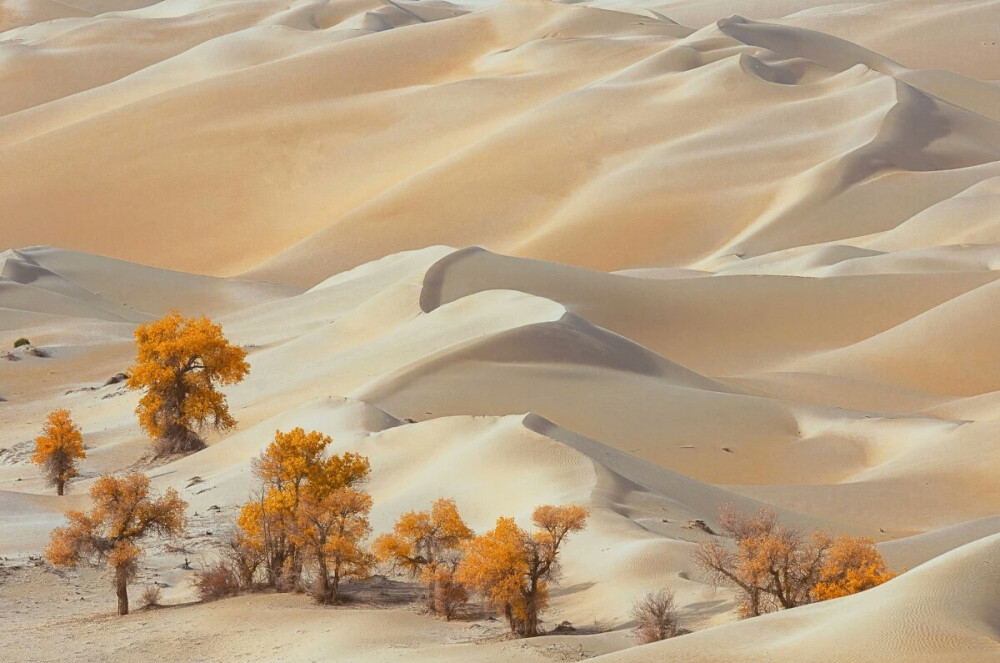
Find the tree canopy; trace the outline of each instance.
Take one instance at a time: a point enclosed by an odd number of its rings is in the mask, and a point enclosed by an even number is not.
[[[557,575],[560,549],[570,533],[584,530],[589,511],[580,505],[544,506],[535,509],[532,519],[537,531],[531,534],[519,527],[513,518],[498,518],[494,529],[468,543],[465,558],[458,570],[457,579],[465,585],[480,593],[488,603],[505,616],[512,631],[524,636],[538,635],[538,616],[548,605],[548,585]]]
[[[72,420],[69,411],[61,408],[50,413],[41,435],[36,440],[36,449],[30,460],[41,466],[49,484],[57,487],[57,495],[63,495],[66,482],[77,476],[76,462],[86,457],[83,445],[82,433]]]
[[[807,535],[794,528],[781,524],[773,512],[762,508],[755,514],[743,514],[726,505],[720,510],[719,521],[723,533],[733,539],[735,547],[716,540],[701,544],[694,555],[697,563],[717,583],[734,587],[739,591],[739,612],[741,617],[750,617],[868,589],[893,577],[871,540],[844,536],[835,540],[827,533],[820,531]]]
[[[171,487],[162,497],[155,498],[151,495],[149,478],[142,474],[133,472],[122,477],[104,476],[96,480],[90,490],[93,506],[89,512],[70,511],[65,514],[70,524],[54,530],[45,553],[47,559],[56,566],[74,566],[84,561],[105,563],[115,571],[115,585],[118,601],[118,612],[121,616],[129,613],[127,584],[135,578],[138,560],[143,553],[140,543],[145,537],[155,534],[174,536],[181,534],[186,526],[185,509],[187,505]]]
[[[173,311],[162,319],[141,325],[135,331],[137,354],[136,364],[129,369],[128,388],[135,390],[145,390],[137,409],[140,424],[155,441],[158,454],[193,451],[205,446],[199,433],[208,423],[221,431],[232,429],[236,423],[229,411],[225,395],[218,390],[217,385],[230,385],[240,382],[249,371],[245,350],[229,343],[219,326],[205,317],[184,319],[178,311]]]

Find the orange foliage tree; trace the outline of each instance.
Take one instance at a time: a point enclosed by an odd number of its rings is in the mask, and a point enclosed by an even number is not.
[[[263,557],[268,586],[295,586],[301,579],[304,549],[318,565],[317,598],[324,602],[335,600],[340,578],[366,575],[373,562],[362,549],[359,542],[371,531],[367,519],[372,503],[368,494],[352,489],[368,477],[371,468],[367,458],[354,453],[326,456],[325,451],[332,438],[315,431],[307,433],[300,427],[286,433],[276,431],[274,440],[254,463],[254,471],[260,482],[257,497],[243,507],[237,522],[244,534],[245,545],[253,547]]]
[[[36,449],[30,460],[41,466],[50,485],[56,486],[58,496],[63,496],[66,482],[77,476],[76,461],[87,457],[84,450],[81,431],[73,422],[68,411],[63,408],[50,413],[41,435],[36,440]]]
[[[372,506],[371,497],[366,493],[352,488],[342,487],[328,492],[307,491],[296,515],[296,527],[293,539],[316,563],[318,576],[313,595],[319,603],[336,603],[339,599],[340,581],[345,578],[368,578],[375,559],[360,543],[371,531],[368,515]]]
[[[138,543],[151,534],[175,536],[183,532],[186,522],[184,511],[187,506],[174,489],[168,489],[163,497],[153,498],[150,494],[148,477],[140,473],[131,473],[123,477],[104,476],[98,479],[89,491],[94,505],[89,512],[67,511],[68,526],[54,529],[45,552],[46,558],[56,566],[74,566],[83,561],[103,562],[114,570],[114,581],[118,602],[118,615],[128,614],[129,606],[127,584],[135,578],[138,560],[144,552]]]
[[[225,396],[216,387],[240,382],[249,371],[245,350],[229,343],[223,335],[221,327],[205,317],[185,319],[175,310],[162,319],[139,326],[135,331],[137,350],[136,364],[129,369],[128,388],[145,391],[136,410],[141,425],[156,442],[155,447],[158,455],[194,451],[205,446],[199,434],[208,422],[220,431],[232,429],[236,423],[229,411]]]
[[[719,522],[722,532],[735,540],[735,549],[716,541],[702,543],[695,552],[696,563],[718,584],[733,586],[739,591],[739,613],[742,619],[809,603],[818,598],[814,593],[826,573],[827,582],[846,587],[843,581],[855,558],[842,554],[853,550],[852,538],[843,536],[837,544],[826,532],[818,531],[808,536],[796,529],[782,525],[773,512],[762,508],[755,514],[740,514],[728,505],[720,509]],[[882,558],[873,547],[868,551]]]
[[[818,601],[841,597],[869,589],[892,579],[896,574],[887,568],[885,561],[875,546],[874,540],[863,537],[840,536],[832,543],[819,574],[819,579],[812,591],[813,598]]]
[[[584,529],[589,512],[583,507],[576,505],[553,506],[546,505],[536,508],[533,514],[533,522],[537,529],[532,535],[520,528],[512,518],[499,518],[494,529],[466,544],[466,554],[455,577],[463,584],[481,594],[492,607],[505,615],[512,632],[527,637],[538,635],[538,615],[548,606],[548,584],[557,576],[559,552],[568,534]]]
[[[428,586],[427,601],[431,610],[450,619],[456,607],[463,602],[464,588],[454,578],[463,543],[472,539],[474,534],[461,518],[454,500],[440,498],[434,502],[430,511],[411,511],[402,515],[394,526],[393,532],[380,535],[373,543],[373,550],[378,559],[421,579]]]

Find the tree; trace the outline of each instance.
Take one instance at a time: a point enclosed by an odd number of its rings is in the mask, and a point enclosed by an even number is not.
[[[103,476],[96,481],[89,492],[94,504],[90,512],[70,511],[65,514],[70,524],[54,530],[45,553],[47,559],[56,566],[72,567],[83,561],[105,563],[115,571],[114,580],[118,601],[118,615],[128,614],[129,606],[127,584],[135,578],[138,560],[143,553],[140,542],[151,534],[175,536],[183,532],[186,522],[184,511],[187,505],[172,488],[167,490],[164,496],[154,499],[150,494],[148,477],[140,473],[131,473],[123,477]]]
[[[456,574],[458,580],[482,595],[492,607],[505,615],[512,632],[527,637],[538,635],[538,615],[548,606],[548,583],[556,578],[561,547],[569,533],[581,531],[585,526],[589,511],[578,505],[551,506],[547,505],[536,508],[532,519],[538,531],[531,535],[517,525],[512,518],[499,518],[493,530],[469,542],[466,547],[466,555]]]
[[[634,630],[640,641],[646,644],[674,637],[678,632],[678,620],[674,603],[674,594],[667,590],[660,590],[656,592],[649,592],[632,606],[631,615],[636,623]]]
[[[87,457],[84,450],[81,431],[73,422],[68,411],[63,408],[50,413],[41,435],[36,440],[36,449],[30,460],[41,466],[49,484],[56,486],[58,496],[63,496],[66,482],[77,476],[76,461]]]
[[[346,578],[368,578],[375,558],[362,547],[361,542],[372,531],[368,519],[372,504],[371,498],[367,493],[350,488],[342,487],[319,495],[309,492],[302,501],[296,517],[297,527],[294,539],[316,562],[318,574],[314,595],[319,603],[334,603],[338,601],[340,581]]]
[[[895,573],[888,569],[882,556],[875,546],[875,542],[871,538],[840,536],[834,541],[820,570],[818,582],[812,590],[813,598],[818,601],[831,599],[857,593],[879,585],[895,577]]]
[[[366,479],[370,471],[368,458],[350,452],[326,457],[325,451],[332,438],[316,431],[306,432],[300,427],[286,433],[276,431],[274,440],[254,463],[254,472],[260,482],[255,499],[243,506],[237,525],[244,531],[246,544],[261,554],[267,574],[267,583],[271,586],[293,585],[299,581],[303,563],[300,548],[305,538],[302,532],[317,525],[303,522],[302,504],[307,499],[312,506],[327,499],[338,489],[355,487]]]
[[[474,534],[461,518],[454,500],[439,498],[433,504],[430,512],[424,511],[419,512],[411,511],[402,515],[394,526],[393,532],[380,535],[373,544],[374,553],[378,559],[406,572],[413,578],[419,577],[427,587],[427,602],[432,611],[450,618],[450,613],[438,611],[437,606],[453,606],[461,593],[453,576],[463,543],[473,538]],[[436,588],[439,578],[448,583],[448,589],[439,597]]]
[[[813,593],[826,574],[828,581],[822,592],[833,591],[832,585],[846,586],[847,570],[857,571],[851,548],[842,543],[838,546],[828,534],[819,530],[808,537],[798,530],[780,524],[773,512],[762,508],[754,515],[742,514],[725,505],[720,511],[719,521],[722,532],[735,540],[735,550],[717,541],[702,543],[695,552],[696,563],[718,584],[733,586],[739,591],[739,615],[744,618],[810,603],[817,598]]]
[[[175,310],[160,320],[141,325],[135,331],[137,354],[136,364],[129,369],[128,388],[145,391],[136,410],[141,425],[154,440],[157,455],[195,451],[205,447],[204,442],[198,433],[209,423],[221,432],[232,429],[237,423],[229,412],[225,396],[217,389],[217,385],[230,385],[240,382],[249,371],[245,350],[229,343],[222,333],[222,328],[205,317],[185,319]]]

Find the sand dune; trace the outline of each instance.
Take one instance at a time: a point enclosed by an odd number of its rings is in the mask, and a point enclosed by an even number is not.
[[[995,29],[1000,3],[992,1],[606,0],[566,3],[543,0],[221,0],[0,0],[0,297],[0,649],[17,660],[128,658],[344,660],[875,661],[988,661],[1000,657],[998,604],[1000,363],[995,338],[1000,250],[1000,70]],[[591,509],[589,527],[568,541],[545,628],[568,620],[578,631],[522,641],[503,640],[504,624],[486,619],[443,623],[415,611],[416,587],[399,577],[354,587],[358,603],[325,610],[296,595],[253,595],[195,606],[190,570],[211,558],[252,486],[252,462],[278,431],[298,426],[331,434],[334,450],[356,450],[372,459],[373,529],[384,532],[402,512],[451,496],[478,532],[509,514],[525,525],[537,504],[575,502]],[[690,553],[725,504],[772,508],[789,524],[874,537],[900,578],[863,594],[738,623],[733,592],[708,583]],[[197,454],[152,465],[134,414],[138,395],[106,380],[131,365],[134,327],[172,310],[213,317],[248,354],[250,376],[226,394],[239,425]],[[96,571],[53,574],[34,563],[64,508],[84,507],[94,478],[137,466],[188,500],[191,523],[182,550],[155,542],[140,565],[139,583],[161,582],[169,609],[111,619],[114,597]],[[57,498],[28,459],[47,412],[67,407],[82,427],[88,455],[66,497]],[[685,637],[637,648],[627,611],[638,597],[661,586],[674,591]],[[45,356],[10,347],[23,335]]]
[[[54,357],[13,362],[8,402],[4,403],[5,438],[16,454],[0,465],[6,507],[0,523],[10,540],[6,555],[40,550],[63,505],[84,503],[90,477],[136,463],[148,449],[132,418],[135,396],[109,388],[67,390],[66,385],[100,386],[97,376],[129,361],[131,325],[169,307],[202,308],[219,316],[232,340],[250,347],[251,378],[228,391],[241,428],[200,453],[149,471],[157,487],[175,486],[189,502],[197,525],[187,549],[210,555],[214,538],[248,494],[251,462],[276,430],[300,425],[332,433],[336,448],[357,450],[373,459],[374,527],[385,530],[400,512],[444,494],[455,498],[475,528],[484,530],[501,513],[525,519],[538,502],[579,502],[593,509],[592,526],[566,550],[566,573],[549,619],[622,627],[630,603],[651,585],[674,589],[687,627],[701,629],[726,622],[734,603],[702,580],[690,556],[693,543],[707,536],[684,525],[696,517],[713,525],[718,507],[731,502],[749,510],[769,504],[790,523],[892,539],[890,558],[910,565],[995,530],[991,520],[949,527],[994,512],[1000,496],[990,462],[995,425],[929,414],[936,408],[974,411],[937,391],[862,392],[830,368],[808,393],[781,388],[770,372],[715,379],[672,360],[669,350],[698,346],[692,330],[702,328],[720,357],[744,357],[747,347],[772,347],[777,361],[819,362],[820,354],[767,339],[781,324],[771,320],[755,338],[712,323],[705,291],[738,299],[756,291],[760,302],[798,292],[798,315],[820,292],[865,306],[866,292],[894,282],[906,296],[866,321],[870,342],[937,313],[993,287],[988,271],[813,278],[667,275],[643,278],[607,274],[469,249],[433,248],[391,256],[325,280],[308,291],[235,280],[186,276],[63,251],[37,249],[8,253],[4,275],[13,284],[0,301],[44,312],[51,300],[20,297],[18,288],[30,288],[76,303],[39,328]],[[37,497],[47,489],[26,462],[27,442],[51,404],[70,408],[84,423],[89,454],[70,501]],[[189,572],[177,568],[176,554],[157,547],[144,572],[167,580],[171,602],[190,600]],[[580,643],[595,656],[630,645],[625,633],[613,630]],[[125,304],[133,319],[108,319],[111,303]],[[843,344],[818,325],[810,343]],[[865,410],[873,402],[898,405],[904,412]],[[807,373],[784,373],[792,385],[808,385]],[[447,645],[442,656],[458,656],[464,645]],[[433,637],[419,655],[437,656]],[[845,409],[837,403],[850,392],[856,402]],[[92,592],[91,580],[79,579],[79,591]],[[676,343],[686,324],[693,338]],[[593,560],[593,550],[617,551]],[[630,309],[649,311],[645,317],[628,315]],[[221,659],[240,648],[230,643]]]
[[[884,232],[996,175],[1000,143],[993,87],[973,80],[907,68],[917,66],[823,32],[824,17],[851,15],[836,8],[777,2],[750,12],[751,18],[787,16],[794,26],[731,17],[741,3],[709,3],[688,27],[671,19],[670,8],[692,17],[684,3],[667,3],[652,15],[526,0],[477,9],[442,4],[303,3],[290,8],[268,2],[204,5],[168,0],[148,7],[41,21],[7,31],[0,45],[9,64],[6,102],[0,160],[20,174],[0,187],[6,213],[1,226],[11,245],[53,243],[157,265],[220,274],[251,270],[255,276],[310,286],[336,272],[397,251],[434,244],[482,244],[494,250],[606,270],[666,265],[702,267],[803,244],[853,240]],[[239,222],[240,233],[197,234],[207,219]],[[899,7],[922,25],[948,9],[938,4],[922,13]],[[753,158],[753,170],[726,165],[736,153]],[[145,250],[148,228],[163,238],[155,252]],[[725,173],[727,195],[715,196],[717,174]],[[975,20],[976,10],[962,7],[954,20]],[[321,85],[308,73],[326,71]],[[26,76],[45,84],[21,86]]]
[[[654,661],[679,657],[691,661],[799,661],[803,656],[816,661],[887,660],[995,661],[996,641],[1000,632],[995,605],[998,577],[995,569],[1000,548],[1000,536],[992,536],[972,543],[933,560],[880,587],[858,595],[733,624],[597,660]]]

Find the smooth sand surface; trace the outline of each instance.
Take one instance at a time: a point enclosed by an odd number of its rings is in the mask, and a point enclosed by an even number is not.
[[[604,0],[566,5],[545,0],[421,1],[0,0],[0,432],[0,660],[175,660],[546,661],[606,656],[608,661],[994,661],[1000,658],[1000,464],[1000,353],[996,339],[1000,241],[1000,2],[750,0]],[[477,532],[509,514],[525,525],[537,504],[576,502],[592,510],[588,529],[568,541],[544,629],[569,620],[577,631],[524,641],[507,641],[500,620],[439,621],[416,610],[417,586],[398,576],[352,587],[354,604],[324,610],[298,595],[258,594],[198,605],[185,559],[196,569],[211,560],[252,486],[251,462],[280,430],[297,426],[329,433],[335,447],[371,457],[374,531],[386,531],[402,512],[451,496]],[[726,502],[748,511],[767,505],[792,525],[874,537],[900,578],[860,595],[739,623],[732,591],[711,586],[692,563],[692,551]],[[210,316],[249,353],[250,375],[226,393],[239,426],[192,456],[154,465],[134,415],[138,395],[106,381],[134,361],[133,328],[172,309]],[[54,572],[37,558],[65,508],[84,508],[93,478],[136,466],[189,501],[190,529],[182,542],[151,544],[132,592],[159,581],[167,608],[116,618],[108,580],[95,571]],[[67,407],[82,428],[88,455],[66,497],[57,498],[28,459],[47,412]],[[675,591],[684,637],[638,648],[628,613],[634,599],[658,587]],[[48,357],[8,348],[23,335]]]

